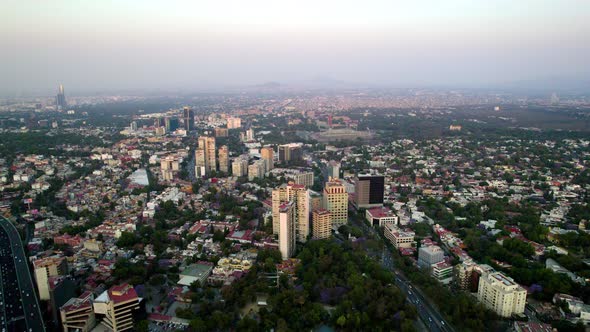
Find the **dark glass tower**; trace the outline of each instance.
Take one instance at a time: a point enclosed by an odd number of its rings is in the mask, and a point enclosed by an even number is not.
[[[188,107],[184,107],[183,112],[184,129],[188,132],[194,130],[194,111]]]
[[[58,93],[56,97],[56,104],[57,108],[62,110],[66,108],[67,106],[64,90],[63,85],[60,84]]]

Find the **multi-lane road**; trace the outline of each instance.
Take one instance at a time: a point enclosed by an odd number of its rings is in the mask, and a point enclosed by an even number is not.
[[[445,320],[436,307],[421,291],[413,286],[405,277],[402,272],[395,267],[395,263],[392,255],[388,248],[384,247],[381,256],[381,263],[384,268],[394,273],[395,277],[395,283],[405,295],[408,301],[412,303],[416,307],[419,317],[428,329],[430,331],[454,332],[455,331],[451,325]],[[355,223],[353,224],[360,226],[366,233],[370,233],[377,237],[381,236],[372,228],[361,222]]]
[[[41,331],[45,331],[44,323],[41,313],[38,299],[34,287],[22,242],[17,230],[11,222],[0,216],[0,331],[4,332],[19,331],[28,331],[32,332]]]
[[[416,288],[407,280],[403,274],[394,267],[393,259],[390,252],[385,248],[382,260],[382,266],[395,274],[395,283],[406,296],[408,301],[412,303],[416,307],[418,314],[423,322],[427,327],[429,331],[448,331],[450,332],[455,331],[433,305],[429,299],[424,296],[420,289]]]

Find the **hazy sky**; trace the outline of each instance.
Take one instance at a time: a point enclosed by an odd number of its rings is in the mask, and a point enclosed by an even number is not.
[[[268,81],[291,82],[306,82],[318,77],[327,77],[348,82],[402,86],[433,85],[482,86],[514,81],[564,77],[582,79],[590,77],[590,0],[362,0],[261,0],[163,1],[3,0],[0,12],[0,92],[29,91],[53,92],[60,82],[70,91],[109,88],[176,88],[197,89],[215,86],[258,84]]]

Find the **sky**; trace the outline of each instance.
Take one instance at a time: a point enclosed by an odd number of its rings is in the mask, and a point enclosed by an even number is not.
[[[418,87],[438,86],[461,87],[489,87],[506,84],[571,80],[589,80],[590,72],[590,0],[365,0],[361,1],[335,0],[165,0],[111,0],[3,0],[0,18],[0,93],[53,93],[61,82],[70,91],[92,91],[126,89],[176,89],[191,90],[254,85],[272,81],[288,84],[316,83],[321,78],[365,86]]]

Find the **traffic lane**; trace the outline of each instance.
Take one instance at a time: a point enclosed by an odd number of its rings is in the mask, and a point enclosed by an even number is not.
[[[420,298],[422,302],[426,304],[427,308],[432,314],[432,316],[435,320],[435,324],[439,326],[442,329],[447,330],[448,325],[443,318],[424,295],[423,295],[421,291],[413,288],[408,280],[397,270],[395,268],[392,263],[393,259],[390,255],[384,255],[383,265],[390,270],[393,271],[396,276],[396,284],[397,284],[406,290],[410,289],[414,290],[414,294],[419,298]]]
[[[412,287],[408,282],[404,281],[397,275],[395,279],[396,284],[405,294],[416,307],[420,310],[424,311],[427,315],[425,323],[429,323],[431,326],[435,326],[442,330],[446,330],[446,324],[442,323],[444,320],[438,313],[438,312],[431,307],[426,298],[424,298],[422,294]]]
[[[20,236],[14,226],[7,220],[3,218],[1,219],[0,224],[8,236],[12,253],[12,256],[15,268],[21,297],[21,301],[25,315],[25,320],[29,331],[43,331],[45,330],[38,302],[34,291],[32,279],[21,242]]]

